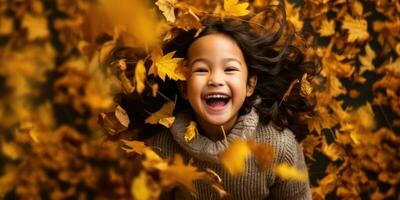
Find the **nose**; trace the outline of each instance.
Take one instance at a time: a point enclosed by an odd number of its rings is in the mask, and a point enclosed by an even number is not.
[[[215,73],[211,73],[208,80],[207,85],[210,86],[215,86],[213,87],[219,86],[223,86],[224,82],[223,81],[223,76],[219,74],[214,72]]]

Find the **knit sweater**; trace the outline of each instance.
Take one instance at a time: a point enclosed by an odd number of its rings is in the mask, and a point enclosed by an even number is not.
[[[246,166],[242,175],[238,176],[231,176],[218,162],[218,155],[226,150],[226,146],[224,140],[218,141],[212,141],[201,133],[193,140],[187,143],[184,139],[186,128],[191,120],[195,120],[192,116],[192,111],[187,110],[183,112],[178,113],[172,127],[155,135],[151,140],[151,145],[156,152],[163,158],[171,157],[175,154],[181,154],[185,161],[192,159],[195,166],[202,169],[210,168],[218,174],[222,180],[222,184],[225,190],[231,194],[225,199],[241,199],[245,200],[270,199],[311,199],[311,194],[308,180],[304,182],[289,180],[284,180],[280,178],[274,173],[272,169],[262,170],[257,167],[256,162],[253,156],[248,157],[246,161]],[[271,144],[275,151],[274,165],[284,162],[301,170],[307,172],[303,153],[301,148],[295,138],[293,133],[288,129],[281,131],[276,130],[273,126],[271,121],[267,126],[263,123],[259,123],[259,116],[253,107],[250,113],[240,116],[227,137],[228,144],[238,138],[245,140],[252,138],[258,143]],[[210,184],[200,181],[194,181],[194,185],[197,191],[197,197],[193,197],[188,191],[178,187],[174,192],[174,199],[220,199],[216,191],[212,188]]]

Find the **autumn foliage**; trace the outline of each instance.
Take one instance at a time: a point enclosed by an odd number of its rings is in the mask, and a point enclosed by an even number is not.
[[[198,0],[101,0],[95,1],[69,0],[0,1],[0,138],[1,152],[0,199],[156,199],[163,193],[179,185],[196,195],[192,180],[207,181],[222,197],[230,195],[224,191],[218,174],[208,169],[198,169],[191,163],[184,163],[180,155],[167,159],[162,159],[142,141],[133,140],[142,130],[135,128],[134,120],[118,103],[118,93],[141,95],[147,92],[153,96],[166,98],[159,90],[160,84],[147,81],[149,77],[160,82],[186,80],[187,73],[183,67],[183,58],[174,57],[174,52],[162,53],[161,45],[176,36],[176,29],[202,31],[202,20],[210,16],[237,19],[247,15],[254,24],[268,27],[268,24],[259,24],[258,13],[267,7],[276,7],[280,1],[270,0],[239,1],[235,0],[202,1]],[[302,95],[315,101],[314,117],[302,115],[311,133],[301,143],[308,162],[314,200],[335,197],[346,199],[372,199],[399,198],[400,172],[400,37],[400,3],[396,1],[377,0],[373,1],[351,0],[347,1],[311,0],[300,4],[285,2],[286,17],[309,45],[306,55],[316,55],[321,65],[319,73],[312,81],[307,81],[307,74],[300,80],[294,80],[281,100],[286,99],[294,85],[300,84]],[[274,166],[270,165],[274,156],[273,148],[265,144],[257,144],[251,139],[247,141],[236,140],[219,158],[221,163],[232,175],[240,175],[245,166],[244,161],[248,156],[254,156],[261,169],[271,167],[280,177],[294,181],[303,181],[307,179],[304,172],[285,164]],[[147,113],[143,120],[145,124],[170,127],[174,121],[175,99],[169,99],[156,111]],[[140,50],[143,55],[134,63],[127,59],[110,62],[108,57],[113,48],[127,46]],[[192,122],[188,128],[184,138],[188,142],[197,138],[196,122]]]

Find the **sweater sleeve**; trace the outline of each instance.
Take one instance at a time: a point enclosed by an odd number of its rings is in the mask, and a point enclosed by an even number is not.
[[[307,200],[312,199],[310,187],[309,183],[307,167],[305,163],[304,155],[302,149],[299,144],[296,140],[293,133],[290,130],[286,129],[283,133],[282,144],[282,152],[280,156],[279,154],[278,162],[284,162],[291,166],[302,171],[306,172],[307,177],[307,181],[284,180],[278,177],[276,179],[274,183],[270,189],[271,196],[269,197],[272,199],[286,200],[290,199],[303,200]]]

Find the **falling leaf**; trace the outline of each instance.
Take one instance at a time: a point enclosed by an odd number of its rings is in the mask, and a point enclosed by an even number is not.
[[[325,19],[323,20],[322,20],[320,28],[319,27],[318,32],[320,35],[321,36],[325,37],[334,35],[335,33],[335,21],[333,20],[329,20]]]
[[[133,152],[138,154],[141,155],[145,153],[145,151],[149,150],[149,147],[146,146],[144,142],[140,141],[134,141],[136,140],[130,141],[122,139],[121,140],[126,147],[122,147],[122,149],[126,151],[127,153],[131,153]]]
[[[231,16],[244,16],[249,14],[250,12],[247,8],[249,5],[250,4],[246,2],[244,3],[239,3],[239,0],[224,0],[224,10],[226,15]]]
[[[192,141],[198,134],[198,131],[196,126],[197,126],[195,122],[193,121],[191,121],[186,129],[186,132],[184,136],[185,141],[188,142]]]
[[[165,169],[161,171],[160,176],[161,180],[161,184],[165,187],[170,188],[178,184],[180,184],[185,187],[188,191],[195,195],[197,193],[195,188],[193,185],[193,181],[196,180],[205,179],[206,173],[198,171],[198,169],[192,165],[191,164],[185,165],[182,158],[178,153],[174,157],[172,164]]]
[[[145,82],[146,76],[146,71],[143,60],[139,60],[137,64],[136,63],[135,74],[135,79],[137,92],[140,94],[142,93],[145,87],[144,80]]]
[[[175,51],[162,56],[162,54],[156,55],[154,60],[153,58],[153,63],[149,70],[149,74],[151,74],[158,75],[164,82],[165,80],[166,75],[167,76],[173,80],[185,80],[185,76],[183,74],[179,73],[176,71],[179,65],[178,63],[182,61],[184,59],[182,58],[172,58],[175,53]]]
[[[275,171],[278,176],[285,180],[306,181],[307,181],[307,174],[304,172],[294,167],[290,166],[287,163],[283,163],[276,166]]]
[[[367,21],[363,19],[355,19],[347,15],[346,15],[344,19],[342,28],[346,30],[348,30],[349,33],[347,39],[348,42],[353,42],[358,41],[360,42],[364,41],[369,38],[369,34],[367,28]]]
[[[228,147],[225,152],[221,153],[219,156],[219,160],[222,165],[231,175],[235,176],[239,175],[244,171],[245,167],[245,163],[248,156],[250,155],[251,151],[247,143],[241,140],[237,139],[232,142]]]
[[[158,199],[159,196],[161,192],[161,188],[153,181],[151,179],[144,171],[141,171],[137,177],[136,177],[132,180],[131,189],[131,193],[134,199],[137,200],[153,200]]]
[[[174,3],[175,5],[176,1],[177,0],[158,0],[155,4],[157,5],[159,9],[160,9],[167,20],[168,21],[173,23],[174,21],[175,23]]]
[[[146,119],[145,122],[145,123],[154,124],[161,124],[168,128],[171,126],[175,119],[175,118],[172,114],[173,111],[175,107],[175,103],[171,101],[166,103],[160,108],[160,110],[156,112],[151,114],[151,116]]]
[[[359,73],[362,74],[366,71],[373,71],[375,68],[372,62],[375,59],[376,55],[374,51],[374,49],[373,51],[368,43],[367,44],[365,47],[365,55],[361,55],[358,57],[361,64],[360,68]]]
[[[306,97],[310,95],[313,89],[310,82],[307,79],[307,73],[306,73],[302,76],[301,83],[301,87],[300,94],[304,97]]]
[[[261,169],[265,170],[266,169],[271,165],[273,160],[275,156],[273,147],[267,144],[258,144],[253,140],[255,139],[249,139],[247,142],[252,154],[254,155],[255,159],[257,162],[257,166]]]
[[[117,106],[115,110],[113,112],[105,113],[101,113],[98,118],[98,120],[101,125],[109,134],[114,135],[119,133],[125,130],[127,130],[130,122],[128,115],[125,110],[121,107]]]

